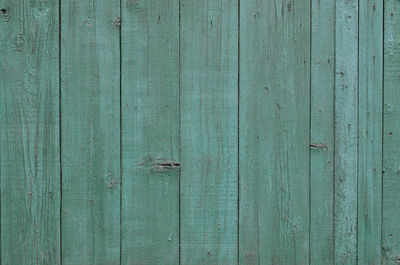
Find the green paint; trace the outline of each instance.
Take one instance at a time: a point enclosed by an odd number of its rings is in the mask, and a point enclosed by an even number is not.
[[[62,170],[62,264],[119,264],[120,252],[120,116],[119,25],[119,1],[72,1],[61,1],[62,21],[61,44],[61,81]]]
[[[399,88],[400,80],[400,14],[400,2],[395,0],[385,1],[384,14],[384,112],[383,149],[383,166],[384,170],[383,179],[383,205],[382,228],[382,253],[384,265],[397,265],[400,261],[400,180],[399,174],[400,172],[400,125],[399,121],[400,115],[400,92]]]
[[[175,0],[167,1],[148,0],[144,1],[124,1],[122,8],[122,130],[122,230],[122,264],[130,265],[179,264],[179,105],[179,2]]]
[[[103,265],[206,264],[230,265],[234,264],[395,265],[400,263],[400,162],[400,106],[400,3],[396,0],[381,1],[205,0],[83,0],[0,0],[0,134],[1,264],[12,265],[74,264]]]
[[[358,121],[359,125],[358,134],[359,139],[358,148],[358,259],[358,264],[380,264],[382,259],[381,250],[381,236],[382,190],[382,128],[383,64],[383,30],[383,1],[360,1],[359,34],[359,112]]]
[[[273,1],[241,1],[240,16],[240,192],[240,225],[239,230],[240,264],[309,264],[309,176],[310,78],[310,5],[294,1],[284,1],[280,3]]]
[[[358,143],[357,139],[358,125],[358,0],[351,0],[349,1],[336,1],[336,8],[335,65],[335,139],[335,181],[334,185],[335,189],[334,222],[334,256],[335,264],[340,265],[351,265],[356,264],[357,260],[357,181]]]
[[[228,265],[237,264],[238,244],[237,240],[238,164],[238,19],[238,1],[224,0],[213,1],[181,0],[180,50],[181,54],[180,68],[181,72],[180,86],[181,90],[181,128],[180,132],[182,169],[181,174],[180,204],[181,244],[181,265],[200,264],[209,264]]]
[[[334,264],[333,216],[334,194],[334,138],[335,126],[334,121],[335,111],[334,107],[335,91],[335,2],[330,0],[312,0],[311,65],[311,127],[310,136],[311,136],[310,165],[310,265]]]
[[[1,264],[7,265],[22,264],[60,264],[60,184],[59,112],[58,38],[59,32],[58,1],[0,0],[0,42],[1,48],[0,71],[0,131],[1,211]]]

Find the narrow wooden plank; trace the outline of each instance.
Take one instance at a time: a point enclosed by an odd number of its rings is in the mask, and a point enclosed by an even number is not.
[[[241,1],[240,12],[240,161],[240,248],[240,264],[309,264],[309,165],[310,89],[310,1],[269,1]]]
[[[60,219],[59,208],[60,204],[59,121],[59,66],[58,58],[59,14],[58,1],[53,0],[43,1],[36,0],[32,1],[24,1],[0,0],[0,45],[2,52],[0,63],[0,98],[1,104],[0,127],[1,217],[1,264],[60,264]]]
[[[382,86],[383,76],[383,1],[360,1],[359,32],[359,125],[358,138],[359,136],[358,182],[358,264],[381,264],[381,224],[382,202],[382,114],[383,90]]]
[[[122,12],[122,156],[123,160],[122,191],[122,264],[148,265],[157,264],[179,264],[179,123],[179,0],[166,1],[150,0],[129,0],[123,1]]]
[[[334,264],[333,256],[334,244],[333,237],[334,169],[334,127],[335,69],[335,1],[329,0],[312,0],[312,17],[311,78],[311,133],[310,176],[310,191],[311,195],[310,208],[310,264],[314,265],[329,264]]]
[[[62,31],[61,42],[61,62],[62,78],[61,89],[62,123],[62,264],[119,264],[120,260],[120,115],[120,96],[119,9],[119,0],[101,1],[84,1],[73,0],[61,2]]]
[[[335,264],[357,264],[357,170],[358,150],[357,146],[358,122],[358,0],[350,0],[348,1],[336,1],[336,42],[335,46],[336,54],[335,106],[335,204],[334,208],[335,220],[334,226],[335,246]]]
[[[238,189],[238,0],[207,0],[203,1],[189,0],[181,0],[181,130],[181,157],[182,161],[180,202],[181,240],[181,265],[198,264],[210,264],[227,265],[237,264],[238,237],[238,217],[237,213]]]
[[[399,122],[400,114],[400,89],[399,91],[400,74],[400,2],[395,0],[386,0],[384,8],[384,119],[383,142],[383,153],[384,157],[383,162],[384,171],[383,178],[383,208],[382,231],[382,237],[383,265],[398,265],[400,262],[400,227],[399,223],[400,217],[400,159],[400,126]]]

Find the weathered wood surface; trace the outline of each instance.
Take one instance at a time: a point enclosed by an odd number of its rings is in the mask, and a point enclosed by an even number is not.
[[[334,256],[335,264],[357,264],[357,201],[358,165],[358,83],[358,30],[358,19],[359,9],[357,0],[351,0],[349,1],[336,1],[335,32],[335,156],[334,197],[335,201],[334,206]]]
[[[245,265],[280,264],[325,264],[400,265],[400,127],[399,123],[400,107],[400,2],[396,0],[379,1],[335,0],[280,1],[266,0],[82,0],[0,0],[0,214],[0,264],[107,264],[142,265],[165,264],[241,264]]]
[[[241,1],[240,10],[240,152],[239,160],[240,166],[240,186],[239,259],[241,264],[309,264],[309,186],[309,166],[310,93],[310,5],[294,1],[284,1],[280,3],[269,0],[267,1]]]
[[[228,265],[237,264],[238,240],[238,102],[238,0],[208,0],[204,1],[190,0],[181,0],[180,39],[180,101],[181,123],[180,127],[181,155],[180,224],[181,264],[210,264]]]
[[[175,0],[167,1],[149,0],[147,1],[124,1],[122,8],[121,42],[122,52],[122,144],[122,223],[121,231],[122,249],[122,264],[148,265],[157,264],[179,264],[179,122],[179,1]]]
[[[396,265],[400,263],[400,226],[399,222],[400,218],[400,145],[400,92],[399,88],[400,84],[400,1],[389,0],[384,2],[384,66],[384,110],[383,149],[383,198],[382,225],[382,253],[384,265]]]
[[[119,264],[120,257],[120,95],[119,1],[89,1],[71,0],[61,2],[61,118],[62,160],[62,264]]]
[[[359,1],[359,89],[358,140],[358,236],[357,240],[358,252],[358,264],[380,264],[382,259],[381,243],[382,207],[382,154],[383,86],[383,1]]]
[[[60,264],[60,156],[59,133],[59,18],[58,1],[0,0],[0,43],[1,47],[0,70],[0,144],[1,148],[0,161],[1,191],[1,264]]]
[[[311,108],[310,117],[311,121],[310,138],[311,147],[310,152],[310,265],[330,264],[334,264],[334,232],[333,227],[334,217],[333,213],[334,209],[334,155],[335,125],[334,121],[335,113],[335,8],[335,2],[330,0],[312,0],[311,55]]]

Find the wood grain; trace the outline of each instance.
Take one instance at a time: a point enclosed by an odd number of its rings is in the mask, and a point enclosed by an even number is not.
[[[400,164],[399,158],[400,152],[400,126],[399,122],[400,112],[400,98],[399,81],[400,71],[399,67],[400,63],[400,1],[389,0],[384,2],[384,81],[384,119],[383,142],[383,173],[383,206],[382,229],[382,252],[384,265],[397,265],[400,261],[400,228],[399,224],[400,216],[400,180],[399,176]]]
[[[179,1],[175,0],[168,1],[148,0],[146,1],[126,1],[122,7],[122,133],[122,165],[123,169],[122,182],[122,264],[148,265],[157,264],[179,264],[179,172],[180,168],[179,151]]]
[[[186,0],[181,0],[180,48],[181,58],[180,62],[181,76],[180,84],[181,88],[181,162],[182,160],[180,199],[181,249],[181,265],[198,264],[212,264],[227,265],[237,264],[238,237],[238,218],[237,214],[238,190],[238,53],[238,0],[208,0],[204,1]]]
[[[119,1],[84,1],[72,0],[61,2],[62,23],[61,42],[61,76],[62,157],[62,264],[120,264],[120,96]]]
[[[0,0],[0,223],[0,264],[61,264],[119,265],[190,264],[247,265],[277,264],[340,265],[400,265],[400,169],[399,82],[400,70],[400,4],[398,0],[377,1],[281,0],[82,0]]]
[[[241,264],[309,264],[309,170],[310,89],[310,2],[282,1],[241,1],[240,10],[240,190],[239,258]]]
[[[318,0],[313,0],[312,5],[311,60],[311,129],[310,180],[310,264],[316,265],[325,264],[334,264],[333,254],[334,250],[333,230],[334,176],[334,153],[335,125],[334,121],[335,113],[335,14],[335,1],[328,0],[324,1]]]
[[[357,242],[358,250],[358,264],[381,264],[382,257],[381,252],[381,236],[382,190],[382,127],[383,77],[383,1],[360,1],[359,34],[359,107],[358,121],[359,125],[358,138],[358,234]]]
[[[358,1],[354,0],[348,1],[336,1],[335,62],[336,65],[335,92],[335,199],[334,212],[335,218],[334,222],[335,250],[334,254],[335,264],[357,264],[357,204],[358,158],[358,143],[357,139],[358,127]]]
[[[59,209],[60,205],[60,184],[59,105],[58,34],[59,22],[58,1],[22,1],[0,0],[0,45],[1,49],[0,72],[0,104],[1,108],[0,123],[0,135],[1,215],[1,264],[60,264],[60,233],[59,229],[60,219]]]

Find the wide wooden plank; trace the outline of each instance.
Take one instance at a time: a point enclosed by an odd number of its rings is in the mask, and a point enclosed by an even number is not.
[[[383,1],[360,1],[359,12],[359,109],[358,120],[359,124],[358,136],[359,140],[358,145],[358,243],[358,264],[381,264],[381,225],[382,203],[382,136],[383,68]]]
[[[335,220],[334,225],[335,247],[335,264],[356,264],[357,254],[357,171],[358,150],[357,146],[358,120],[358,0],[350,0],[348,1],[336,1],[336,41],[335,45],[336,65],[335,96],[335,203],[334,208]]]
[[[58,65],[59,39],[59,15],[58,1],[20,0],[21,1],[0,0],[0,45],[2,53],[0,63],[0,150],[1,200],[1,264],[60,264],[60,234],[59,230],[60,218],[59,208],[60,204],[59,121],[59,70]]]
[[[240,10],[240,159],[240,248],[240,264],[309,264],[309,161],[310,98],[310,1],[268,1],[241,1]]]
[[[179,154],[179,0],[166,1],[152,0],[123,1],[122,12],[122,157],[123,172],[122,177],[122,254],[122,264],[148,265],[157,264],[179,264],[179,171],[180,167]]]
[[[384,169],[383,180],[383,208],[382,231],[382,252],[384,265],[396,265],[400,263],[400,227],[399,223],[400,217],[400,151],[400,125],[399,121],[400,117],[400,92],[399,88],[400,78],[400,2],[395,0],[386,0],[384,8],[384,119],[383,142],[383,165]]]
[[[181,248],[181,265],[198,264],[210,264],[227,265],[237,264],[237,255],[238,217],[237,213],[238,193],[238,0],[181,0],[180,50],[181,56],[181,158],[182,162],[180,200]]]
[[[333,257],[333,233],[334,165],[334,108],[335,88],[334,84],[335,76],[335,2],[331,0],[312,0],[312,30],[311,35],[312,39],[311,56],[311,135],[310,172],[310,264],[314,265],[329,264],[334,264]]]
[[[115,0],[105,1],[71,0],[61,2],[62,31],[61,36],[61,69],[62,81],[61,86],[62,142],[62,264],[119,264],[120,260],[120,81],[119,44],[120,36],[119,1]]]

